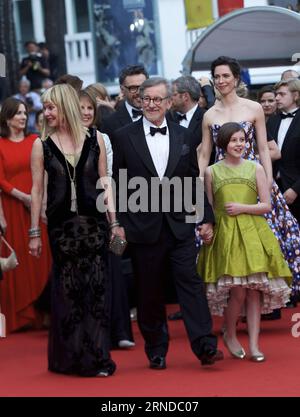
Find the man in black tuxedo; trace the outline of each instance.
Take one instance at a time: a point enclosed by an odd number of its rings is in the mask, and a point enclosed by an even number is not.
[[[193,180],[193,189],[195,193],[195,183],[199,173],[195,150],[192,152],[191,139],[188,130],[170,121],[166,121],[165,115],[171,104],[171,87],[165,79],[158,77],[145,80],[140,89],[144,117],[138,121],[115,132],[114,177],[118,185],[121,178],[119,193],[124,192],[124,172],[120,173],[120,169],[126,170],[126,185],[129,198],[125,201],[130,202],[137,191],[127,185],[135,179],[142,179],[147,185],[147,207],[137,211],[130,206],[124,211],[119,210],[119,219],[125,230],[131,253],[134,271],[137,280],[138,324],[145,341],[145,350],[152,369],[165,369],[169,340],[163,293],[164,277],[168,262],[170,263],[185,324],[192,349],[203,365],[212,364],[218,359],[222,359],[222,353],[217,350],[217,339],[212,333],[212,322],[205,294],[203,282],[196,272],[196,250],[194,242],[194,224],[186,222],[187,213],[181,204],[179,212],[173,208],[179,202],[174,197],[176,192],[170,186],[170,211],[164,211],[160,202],[157,211],[153,210],[156,201],[150,186],[153,181],[165,178],[171,180],[176,177],[183,184],[182,199],[184,191],[183,179],[188,177]],[[214,215],[211,208],[205,198],[205,215],[203,229],[203,237],[207,240],[212,239]],[[160,184],[160,197],[166,197],[166,193],[162,193]]]
[[[114,152],[114,132],[119,129],[135,121],[139,120],[142,116],[142,104],[139,91],[141,85],[149,76],[145,68],[140,65],[131,65],[124,68],[119,75],[120,90],[125,100],[119,105],[117,110],[109,116],[101,120],[101,132],[108,134]],[[113,300],[120,300],[122,297],[124,302],[129,304],[131,308],[135,307],[135,291],[134,278],[132,274],[132,267],[128,252],[127,250],[122,257],[121,263],[123,275],[113,287]],[[113,306],[116,305],[116,313],[113,312],[113,316],[117,317],[121,312],[124,317],[128,315],[125,311],[118,309],[117,303],[113,303]],[[129,334],[129,347],[133,337],[131,330]],[[120,320],[114,320],[115,323],[120,324]],[[128,299],[124,300],[124,296]],[[118,338],[114,335],[114,339]],[[127,324],[126,328],[130,327]]]
[[[268,138],[272,138],[276,141],[281,152],[281,158],[275,164],[274,175],[277,182],[293,215],[300,223],[300,113],[299,109],[300,103],[300,80],[296,79],[290,79],[285,81],[281,81],[275,86],[277,107],[280,113],[270,117],[267,123]]]
[[[119,77],[120,88],[124,98],[124,102],[119,106],[117,111],[102,121],[101,131],[109,136],[114,148],[114,132],[118,129],[131,123],[138,120],[142,115],[142,103],[140,98],[139,89],[141,85],[149,76],[144,67],[139,65],[131,65],[122,70]]]
[[[199,106],[199,101],[201,94],[201,87],[200,82],[196,80],[193,76],[187,75],[189,76],[181,76],[172,82],[172,105],[171,110],[167,117],[175,122],[188,129],[191,135],[191,141],[192,148],[196,150],[202,140],[202,121],[205,110]],[[171,320],[177,320],[182,319],[182,315],[181,311],[177,311],[171,314],[167,317]],[[207,88],[212,90],[212,86],[206,85]]]
[[[172,82],[172,110],[170,114],[174,121],[184,127],[189,129],[192,139],[192,146],[195,150],[202,141],[202,122],[204,111],[198,104],[200,96],[201,87],[198,81],[193,76],[181,76]]]

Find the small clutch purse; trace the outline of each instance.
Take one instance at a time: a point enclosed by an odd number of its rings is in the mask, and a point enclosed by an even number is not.
[[[122,255],[124,252],[128,242],[120,237],[121,236],[115,235],[109,244],[109,250],[118,256],[122,256]]]

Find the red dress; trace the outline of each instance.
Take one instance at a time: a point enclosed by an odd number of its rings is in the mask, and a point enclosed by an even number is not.
[[[46,226],[41,223],[42,243],[42,256],[38,259],[29,254],[28,240],[28,231],[31,223],[30,212],[21,201],[11,195],[11,190],[15,188],[27,194],[31,194],[32,181],[30,164],[31,152],[36,135],[29,135],[20,142],[14,142],[4,138],[0,138],[0,185],[3,208],[7,225],[6,238],[16,252],[19,264],[15,269],[4,273],[4,278],[0,283],[0,303],[2,312],[6,317],[7,332],[13,331],[28,325],[36,326],[39,322],[39,316],[32,305],[41,293],[47,281],[52,263],[49,246]],[[3,246],[1,256],[5,258],[8,254]]]

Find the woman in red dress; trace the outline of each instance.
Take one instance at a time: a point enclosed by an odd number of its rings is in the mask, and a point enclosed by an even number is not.
[[[3,209],[2,225],[6,223],[6,238],[15,250],[19,264],[17,268],[4,273],[4,278],[0,283],[0,303],[2,312],[6,318],[7,333],[26,327],[35,327],[40,324],[40,318],[34,307],[34,303],[42,291],[46,283],[52,262],[50,252],[45,225],[40,225],[44,228],[43,239],[43,255],[40,259],[30,256],[28,249],[28,230],[30,226],[30,209],[32,181],[30,163],[32,146],[37,135],[26,135],[27,109],[21,101],[13,98],[8,98],[3,103],[0,115],[0,185]],[[2,256],[8,256],[3,247]]]

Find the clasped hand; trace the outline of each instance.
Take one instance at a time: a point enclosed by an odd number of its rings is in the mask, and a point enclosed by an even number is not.
[[[210,244],[213,238],[213,225],[210,223],[206,223],[201,225],[198,227],[199,234],[205,244]]]
[[[224,205],[226,213],[231,216],[235,216],[240,214],[243,213],[242,206],[241,204],[232,202],[229,202]]]

